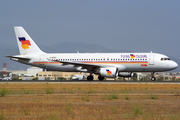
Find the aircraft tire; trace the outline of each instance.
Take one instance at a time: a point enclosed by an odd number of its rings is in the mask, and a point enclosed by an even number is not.
[[[104,79],[105,78],[99,75],[98,77],[99,81],[103,81]]]
[[[156,78],[154,77],[151,78],[152,81],[156,81]]]
[[[88,82],[89,81],[93,81],[94,77],[91,75],[87,77]]]

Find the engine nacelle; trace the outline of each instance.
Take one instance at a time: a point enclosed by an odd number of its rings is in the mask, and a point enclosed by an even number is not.
[[[110,68],[101,68],[99,72],[102,77],[106,77],[113,78],[117,77],[117,68],[113,67],[108,67]]]
[[[118,75],[120,77],[132,77],[133,75],[133,73],[132,72],[128,73],[130,72],[119,72]]]

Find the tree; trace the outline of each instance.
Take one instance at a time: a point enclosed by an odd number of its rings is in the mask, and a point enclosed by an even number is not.
[[[137,74],[135,72],[133,75],[133,80],[136,81],[137,79]]]

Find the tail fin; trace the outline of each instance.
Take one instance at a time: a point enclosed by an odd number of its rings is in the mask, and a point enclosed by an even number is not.
[[[19,49],[20,54],[22,55],[36,53],[43,53],[32,39],[23,28],[24,27],[19,26],[15,26],[17,27],[14,27],[16,37]]]

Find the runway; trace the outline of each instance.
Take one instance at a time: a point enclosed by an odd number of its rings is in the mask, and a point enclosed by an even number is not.
[[[102,81],[96,80],[92,81],[82,80],[61,80],[63,81],[57,80],[24,80],[18,81],[20,80],[14,81],[15,80],[11,81],[0,81],[0,85],[2,83],[48,83],[57,84],[55,83],[59,84],[57,83],[72,84],[81,84],[79,83],[85,84],[83,83],[90,84],[180,84],[180,81],[120,81],[110,80]]]

